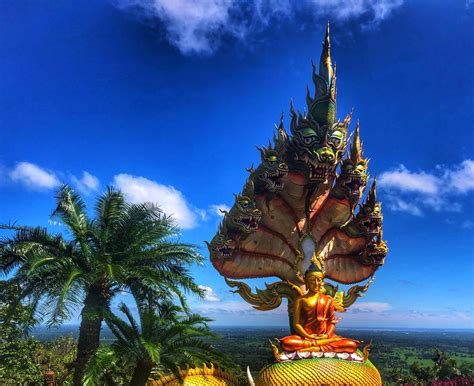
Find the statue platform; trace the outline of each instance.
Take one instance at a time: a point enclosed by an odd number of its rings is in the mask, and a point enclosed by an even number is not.
[[[367,386],[374,385],[382,385],[381,377],[378,371],[372,363],[368,359],[362,362],[340,359],[336,357],[332,358],[325,357],[321,358],[313,357],[315,358],[293,360],[274,363],[263,368],[259,373],[254,383],[255,386],[284,385],[362,385]]]

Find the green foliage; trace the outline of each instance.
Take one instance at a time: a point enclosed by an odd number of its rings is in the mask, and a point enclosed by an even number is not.
[[[129,204],[125,202],[123,194],[110,188],[97,200],[94,220],[88,218],[83,200],[69,187],[63,186],[57,194],[57,206],[52,215],[66,226],[71,237],[68,241],[61,235],[50,235],[45,228],[3,225],[3,229],[13,230],[15,234],[0,241],[0,269],[6,274],[18,269],[9,282],[22,286],[17,300],[29,297],[35,301],[45,298],[43,313],[48,315],[47,323],[58,324],[71,315],[70,311],[83,305],[84,294],[99,284],[107,300],[123,290],[140,293],[148,291],[160,295],[171,291],[182,297],[181,289],[203,294],[190,276],[188,268],[190,264],[203,261],[195,246],[174,241],[179,232],[171,218],[164,215],[158,207],[152,204]]]
[[[195,246],[177,241],[178,230],[171,218],[164,215],[158,207],[152,204],[130,204],[126,202],[122,193],[110,188],[96,201],[94,220],[90,218],[82,198],[68,186],[62,186],[56,196],[57,205],[52,217],[64,224],[69,234],[67,239],[61,235],[51,235],[45,228],[10,225],[0,227],[15,233],[0,240],[0,269],[5,275],[13,274],[7,281],[8,285],[15,286],[18,290],[17,296],[8,308],[6,319],[15,314],[22,301],[29,300],[33,311],[43,316],[49,325],[59,324],[71,316],[73,310],[82,308],[82,318],[75,369],[78,374],[73,383],[80,384],[81,373],[87,361],[99,346],[100,327],[104,316],[109,310],[111,299],[122,291],[128,291],[136,297],[152,296],[158,299],[175,295],[186,308],[184,293],[191,292],[202,296],[203,292],[194,281],[189,272],[190,264],[202,262],[203,258],[199,255]]]
[[[428,382],[434,379],[435,375],[434,369],[432,367],[428,366],[423,366],[418,362],[414,362],[414,363],[410,365],[409,370],[415,379],[424,382]]]
[[[21,305],[17,307],[17,312],[9,318],[9,322],[5,323],[8,316],[8,305],[15,300],[17,293],[15,288],[8,286],[3,282],[0,282],[0,383],[33,383],[42,381],[42,372],[40,366],[37,362],[35,353],[41,344],[35,339],[27,336],[28,329],[34,324],[34,320],[31,316],[31,311],[30,307]]]
[[[69,380],[70,382],[71,365],[74,360],[76,353],[76,345],[77,343],[73,337],[69,336],[61,336],[52,341],[41,342],[35,355],[43,370],[43,372],[48,371],[53,371],[55,372],[57,383],[62,384]]]
[[[459,366],[455,358],[451,357],[446,353],[436,348],[433,349],[432,364],[423,366],[418,362],[412,363],[409,367],[409,371],[407,372],[399,368],[394,368],[386,374],[390,382],[397,384],[428,384],[434,381],[441,380],[452,380],[462,376],[470,379],[474,373],[472,365],[466,363],[461,366]]]
[[[105,320],[117,340],[110,345],[101,347],[94,358],[89,363],[86,369],[85,385],[92,385],[102,383],[130,384],[139,372],[147,372],[144,377],[145,382],[153,369],[156,374],[172,373],[179,377],[179,369],[211,362],[227,367],[231,366],[226,356],[216,351],[211,344],[203,340],[203,338],[217,338],[205,324],[211,320],[195,314],[184,313],[182,309],[168,301],[153,304],[139,301],[138,311],[140,319],[140,324],[135,320],[130,310],[125,304],[121,304],[120,309],[126,320],[119,318],[111,313],[107,313]]]
[[[30,337],[24,338],[15,327],[4,327],[0,332],[0,383],[10,384],[25,383],[41,383],[43,378],[42,374],[42,370],[38,362],[37,363],[35,354],[39,347],[39,342],[35,339]]]

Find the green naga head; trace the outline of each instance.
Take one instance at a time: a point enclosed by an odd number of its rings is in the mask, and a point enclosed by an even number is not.
[[[286,134],[283,125],[283,115],[281,116],[279,126],[275,126],[278,136],[274,135],[275,148],[273,147],[270,141],[268,147],[257,147],[260,153],[261,159],[261,163],[256,170],[250,169],[252,181],[254,182],[257,193],[264,191],[268,191],[274,193],[282,190],[284,186],[283,179],[288,173],[288,165],[285,163],[283,155],[284,149],[284,142],[286,139]]]
[[[360,209],[355,218],[355,222],[358,228],[364,233],[369,236],[373,237],[379,234],[382,228],[383,217],[381,209],[381,203],[376,201],[376,180],[374,177],[374,181],[372,185],[369,193],[366,200],[360,207]]]
[[[328,24],[319,66],[319,72],[316,71],[316,67],[313,63],[313,81],[315,88],[315,95],[311,96],[308,87],[306,99],[308,110],[307,114],[296,113],[292,105],[290,106],[291,114],[291,130],[292,136],[289,148],[288,160],[291,165],[291,169],[306,171],[309,181],[326,181],[330,176],[334,176],[337,164],[341,161],[347,143],[346,137],[351,117],[351,113],[342,121],[336,121],[336,73],[332,66],[330,54],[329,23]]]
[[[361,263],[365,265],[380,266],[384,264],[384,260],[388,252],[387,242],[383,240],[382,234],[382,230],[380,230],[376,237],[369,242],[366,247],[362,254]]]
[[[342,189],[346,195],[357,200],[361,198],[368,181],[367,166],[368,168],[368,160],[363,158],[362,149],[359,133],[359,123],[357,122],[349,157],[342,161],[341,169],[341,173],[336,182],[336,189]]]
[[[235,202],[229,212],[225,214],[225,223],[230,232],[240,232],[251,233],[256,231],[262,216],[261,211],[256,207],[254,187],[254,183],[250,180],[248,180],[241,194],[235,196]]]
[[[211,259],[223,259],[231,257],[236,247],[236,242],[227,235],[227,231],[226,226],[224,221],[219,226],[218,232],[211,241],[210,243],[206,242],[210,255]]]
[[[281,191],[284,186],[282,179],[288,174],[288,165],[285,163],[281,154],[269,144],[268,148],[262,147],[258,147],[261,157],[261,163],[258,168],[254,171],[256,178],[257,186],[263,185],[266,190],[273,192]]]
[[[291,162],[292,169],[302,170],[307,172],[308,179],[311,181],[326,181],[330,176],[334,176],[336,168],[343,156],[347,143],[346,137],[351,117],[350,113],[343,122],[339,121],[328,126],[322,126],[309,115],[303,117],[300,112],[297,115],[291,105],[291,112],[292,116],[291,127],[292,137],[290,142],[288,162]]]

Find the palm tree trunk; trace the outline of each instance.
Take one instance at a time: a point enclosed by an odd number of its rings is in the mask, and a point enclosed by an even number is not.
[[[78,342],[76,359],[74,363],[74,369],[73,386],[81,386],[85,368],[89,360],[96,352],[99,346],[100,340],[100,332],[103,319],[103,311],[108,304],[108,297],[102,285],[92,285],[89,289],[84,302],[84,306],[81,313],[81,321]]]
[[[143,361],[138,362],[134,370],[129,386],[144,386],[146,383],[151,373],[152,367],[153,369],[153,364],[151,361],[147,361],[143,360]]]

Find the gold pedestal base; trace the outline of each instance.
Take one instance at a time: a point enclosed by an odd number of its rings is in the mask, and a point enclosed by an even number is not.
[[[260,371],[255,381],[255,386],[286,385],[361,385],[365,386],[374,385],[382,385],[380,374],[373,364],[368,360],[363,363],[338,359],[328,358],[311,358],[275,363],[267,366]]]

